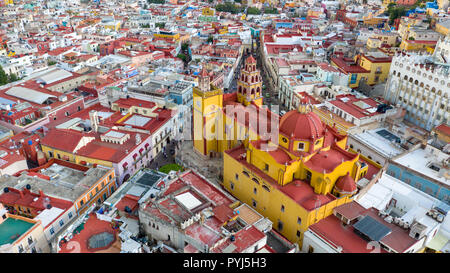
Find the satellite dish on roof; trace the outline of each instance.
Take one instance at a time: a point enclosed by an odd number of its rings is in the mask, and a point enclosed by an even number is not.
[[[4,189],[4,193],[8,193],[9,192],[9,188],[5,187]]]
[[[49,204],[45,207],[48,209],[51,209],[52,208],[51,204]]]
[[[26,187],[26,189],[30,190],[31,189],[31,185],[29,184],[27,184]]]

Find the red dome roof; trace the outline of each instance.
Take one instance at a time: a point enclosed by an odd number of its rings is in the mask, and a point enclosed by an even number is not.
[[[340,177],[336,183],[336,185],[335,185],[338,191],[348,193],[352,193],[356,192],[357,188],[356,184],[353,178],[347,173],[347,175]]]
[[[255,58],[251,55],[246,59],[246,63],[256,63],[256,62]]]
[[[316,139],[322,137],[324,134],[324,127],[321,120],[316,114],[312,112],[306,113],[301,113],[296,110],[292,110],[284,115],[281,119],[280,124],[280,132],[291,138],[307,140],[308,139]]]

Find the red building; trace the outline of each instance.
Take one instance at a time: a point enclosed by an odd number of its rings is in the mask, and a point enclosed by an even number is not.
[[[15,214],[23,215],[27,217],[33,218],[37,216],[44,210],[52,207],[56,207],[65,210],[69,209],[73,204],[71,201],[69,201],[45,195],[43,191],[39,189],[39,193],[34,193],[30,191],[32,185],[28,185],[22,190],[9,187],[5,188],[0,196],[0,202],[8,209],[10,213]],[[50,177],[37,173],[28,173],[31,175],[37,176],[43,179],[50,180]]]
[[[108,55],[113,54],[115,53],[115,49],[123,48],[125,46],[126,42],[127,41],[119,40],[114,40],[116,41],[109,42],[99,45],[99,51],[101,56],[105,56]]]
[[[342,10],[338,10],[336,13],[336,20],[344,22],[344,20],[346,17],[346,10],[344,9],[340,9]]]
[[[396,4],[399,5],[406,6],[410,6],[414,5],[417,1],[418,0],[397,0]]]

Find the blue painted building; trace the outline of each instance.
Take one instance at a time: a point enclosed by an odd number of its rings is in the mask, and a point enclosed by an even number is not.
[[[193,88],[194,84],[189,82],[177,81],[174,85],[170,87],[169,92],[169,97],[173,102],[177,104],[179,109],[178,120],[180,120],[182,125],[179,129],[179,133],[183,133],[184,128],[190,128],[192,123],[193,99]]]
[[[252,27],[250,27],[251,35],[254,38],[259,38],[261,34],[261,29],[256,29]]]
[[[435,9],[439,9],[439,7],[437,3],[436,2],[436,1],[432,2],[428,2],[427,1],[426,6],[427,10],[429,8]]]
[[[445,164],[441,164],[442,160],[443,159],[428,152],[430,150],[424,149],[417,149],[389,162],[387,172],[390,175],[450,205],[450,181],[448,178],[449,171]],[[445,157],[445,153],[441,152],[440,153]]]
[[[293,28],[294,24],[291,22],[276,22],[275,27],[276,29],[281,28]]]
[[[177,81],[174,85],[170,87],[169,92],[169,98],[174,100],[173,101],[173,102],[179,105],[181,105],[192,106],[193,102],[192,96],[193,86],[195,84],[191,83],[182,81]]]

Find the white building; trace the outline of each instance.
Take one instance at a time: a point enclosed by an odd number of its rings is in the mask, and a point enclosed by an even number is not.
[[[417,190],[386,174],[385,174],[365,193],[356,197],[356,201],[342,205],[334,209],[332,215],[313,225],[305,233],[301,252],[338,253],[379,253],[383,252],[398,253],[415,253],[423,251],[428,245],[432,244],[439,231],[439,241],[448,236],[447,229],[450,222],[446,217],[449,207],[437,200]]]
[[[443,57],[449,60],[450,56],[448,49],[449,38],[448,40],[440,41],[436,51],[435,56],[425,55],[412,55],[396,54],[392,61],[384,95],[385,99],[395,105],[398,105],[406,109],[405,119],[427,130],[430,130],[439,124],[446,123],[450,120],[450,87],[449,64],[441,65],[442,59],[442,54],[446,53]]]
[[[447,214],[450,207],[437,199],[385,173],[380,179],[367,193],[360,197],[357,197],[357,202],[366,208],[374,207],[380,210],[385,210],[396,213],[403,222],[417,221],[428,227],[426,230],[427,238],[424,243],[424,246],[430,245],[437,234],[450,240],[450,218]],[[434,209],[441,212],[438,214],[434,213],[431,215],[428,213]]]
[[[397,137],[384,128],[378,128],[374,130],[370,130],[356,134],[350,135],[348,139],[348,144],[350,148],[359,153],[370,159],[383,166],[388,162],[388,160],[401,154],[405,151],[396,140],[401,140]]]

